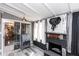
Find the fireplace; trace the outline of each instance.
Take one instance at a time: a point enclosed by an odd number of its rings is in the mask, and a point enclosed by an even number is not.
[[[62,55],[62,47],[63,46],[59,45],[49,42],[49,46],[48,50],[50,50],[59,54]]]
[[[63,49],[66,49],[66,34],[58,33],[46,33],[46,41],[48,44],[48,48],[47,46],[48,49],[46,50],[54,52],[60,55],[63,55],[61,54],[65,55],[63,54]],[[65,50],[65,52],[66,52],[66,51]]]

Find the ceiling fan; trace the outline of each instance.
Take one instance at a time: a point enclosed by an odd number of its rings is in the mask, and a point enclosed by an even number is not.
[[[22,21],[27,21],[25,17],[24,18],[23,16]]]

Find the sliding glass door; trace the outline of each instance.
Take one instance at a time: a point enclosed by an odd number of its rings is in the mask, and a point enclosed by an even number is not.
[[[14,49],[14,35],[15,37],[14,32],[14,21],[13,21],[6,19],[2,19],[2,42],[1,40],[2,44],[1,47],[2,45],[2,55],[9,55]]]
[[[25,23],[21,23],[21,48],[23,49],[27,47],[30,47],[30,25]]]
[[[15,38],[15,42],[14,49],[20,49],[18,48],[23,49],[30,46],[30,25],[25,23],[17,22],[15,22],[14,28]]]
[[[21,32],[19,31],[21,31],[20,27],[21,29],[20,22],[15,22],[14,25],[14,36],[15,34],[14,39],[14,50],[19,49],[21,46]]]

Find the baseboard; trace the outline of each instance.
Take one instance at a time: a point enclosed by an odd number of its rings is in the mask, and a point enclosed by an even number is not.
[[[33,41],[33,44],[44,50],[46,50],[46,44],[40,43],[42,42]]]

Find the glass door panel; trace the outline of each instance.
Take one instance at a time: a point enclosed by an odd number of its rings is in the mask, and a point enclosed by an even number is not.
[[[30,30],[28,24],[24,23],[21,23],[21,39],[22,49],[26,48],[30,46],[30,35],[29,34]]]
[[[15,49],[19,49],[20,47],[20,22],[15,22],[14,27],[15,40],[13,41],[15,41],[14,48]]]
[[[5,22],[5,29],[4,27],[5,33],[5,46],[6,46],[10,45],[14,43],[14,22]]]

